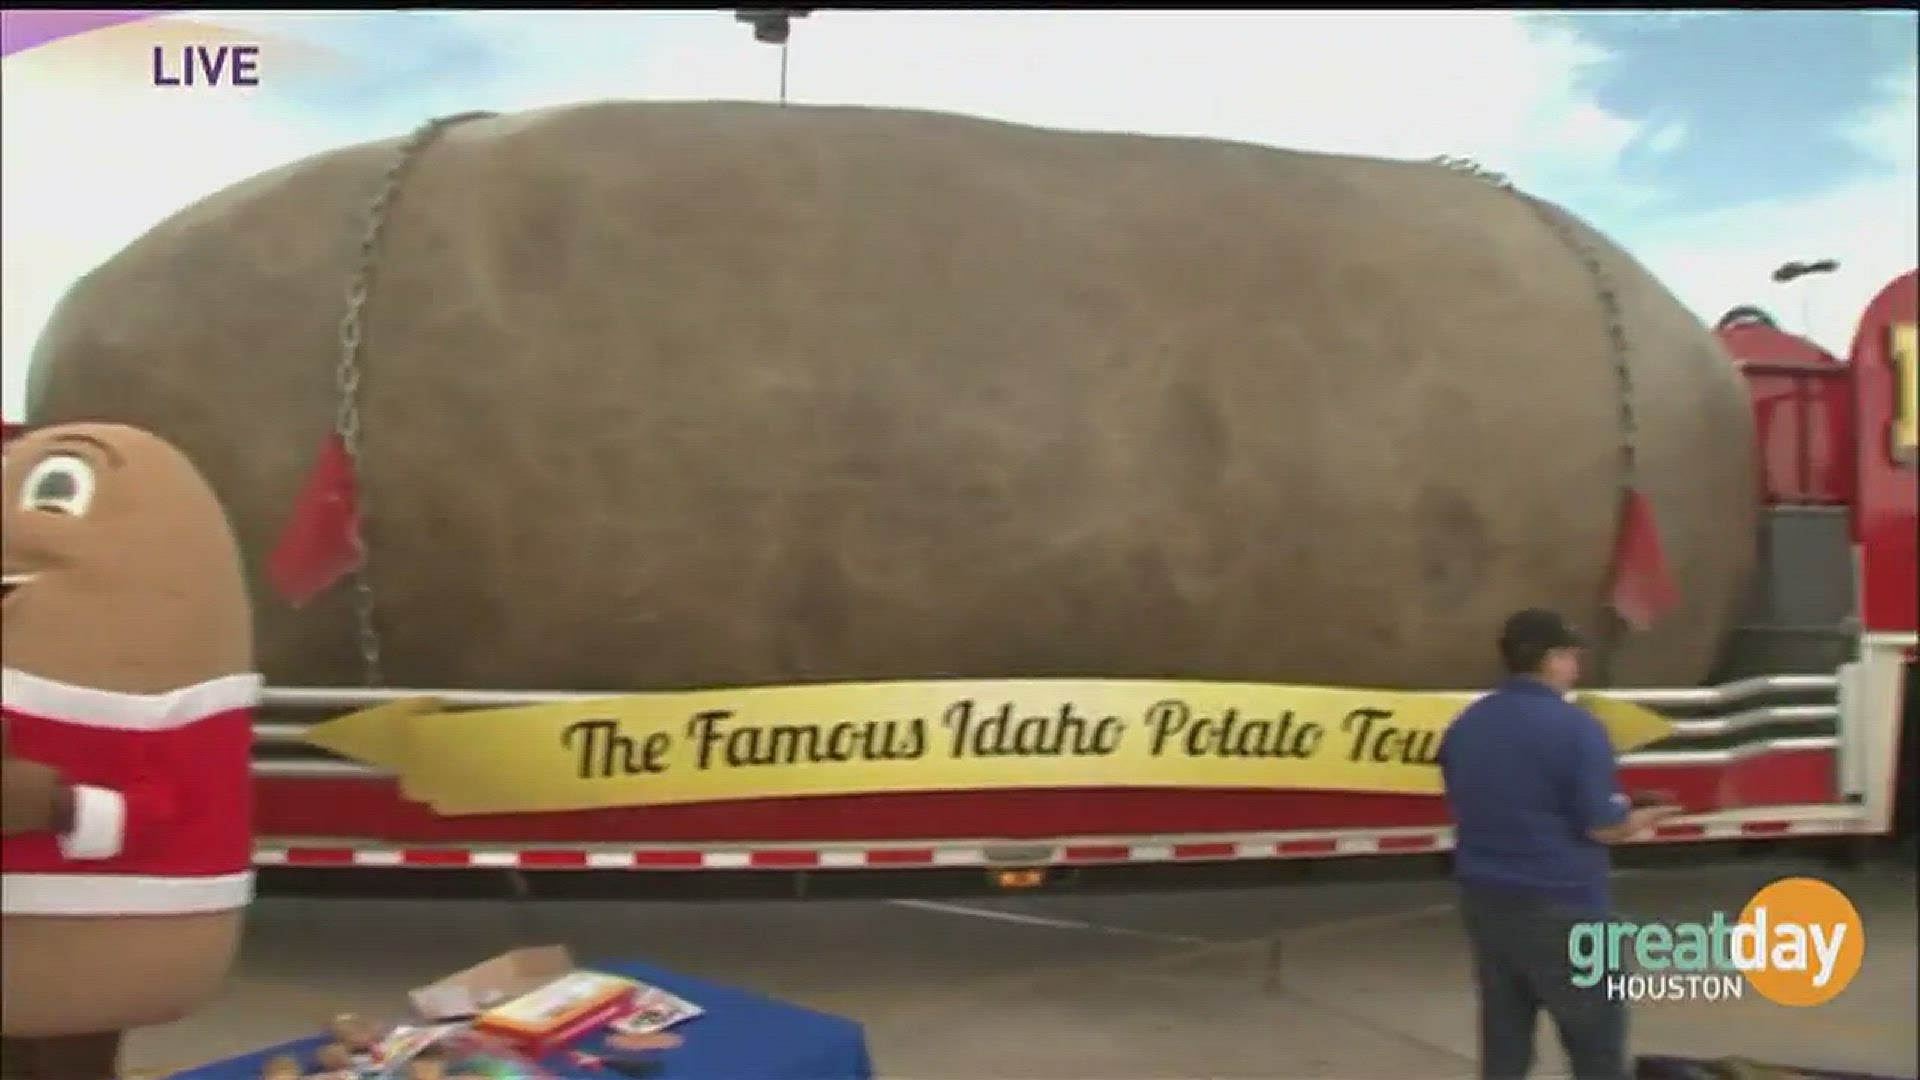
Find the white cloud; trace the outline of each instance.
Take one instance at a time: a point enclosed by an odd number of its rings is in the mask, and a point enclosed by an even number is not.
[[[1920,165],[1920,109],[1920,66],[1885,84],[1882,106],[1853,125],[1847,131],[1850,140],[1886,168],[1912,174]]]
[[[1209,13],[1015,11],[827,12],[794,22],[790,100],[801,103],[887,105],[958,112],[1053,127],[1197,135],[1314,149],[1402,157],[1450,154],[1495,159],[1518,179],[1528,170],[1574,172],[1609,166],[1631,136],[1633,126],[1606,114],[1573,88],[1578,75],[1603,57],[1569,33],[1527,27],[1517,16],[1498,13]],[[632,59],[618,66],[601,46],[581,63],[579,42],[612,39],[631,17],[571,11],[525,27],[510,14],[480,13],[457,16],[469,25],[512,37],[527,55],[568,59],[530,98],[546,102],[606,96],[769,99],[778,93],[778,50],[755,43],[747,29],[721,14],[675,15],[647,19],[644,31],[627,33]]]
[[[1685,123],[1673,121],[1661,125],[1646,136],[1640,147],[1641,152],[1651,157],[1664,157],[1672,154],[1684,144],[1689,134]]]
[[[0,318],[0,362],[4,367],[4,416],[22,416],[27,359],[42,324],[71,283],[174,211],[226,185],[328,147],[325,134],[279,123],[256,100],[266,89],[163,89],[150,86],[151,43],[176,35],[177,29],[137,23],[8,57],[0,67],[0,283],[5,283]],[[194,39],[205,43],[258,39],[196,29]]]
[[[1621,237],[1641,259],[1704,319],[1714,319],[1736,305],[1757,303],[1772,310],[1786,329],[1802,333],[1840,357],[1847,354],[1863,308],[1889,281],[1920,263],[1920,198],[1916,186],[1916,146],[1920,144],[1920,111],[1916,111],[1916,75],[1911,72],[1888,88],[1882,105],[1853,126],[1848,134],[1881,166],[1877,174],[1804,198],[1698,215]],[[1784,262],[1832,258],[1842,263],[1837,272],[1784,286],[1772,284],[1767,275]]]
[[[888,105],[968,113],[1046,126],[1208,136],[1307,149],[1415,159],[1444,154],[1477,158],[1537,192],[1604,222],[1627,221],[1657,193],[1623,182],[1617,165],[1630,143],[1659,144],[1669,137],[1609,114],[1581,89],[1581,76],[1604,57],[1570,32],[1549,32],[1517,15],[1493,12],[1265,13],[826,11],[794,23],[791,98],[800,103]],[[338,142],[392,135],[396,110],[349,132],[318,118],[299,124],[238,94],[169,95],[140,85],[108,90],[58,69],[55,45],[6,60],[0,189],[5,258],[5,413],[20,414],[25,360],[43,319],[69,283],[147,227],[194,199],[250,174]],[[418,119],[442,107],[512,109],[607,98],[771,100],[777,92],[780,56],[725,13],[442,12],[418,17],[452,22],[498,42],[516,64],[511,76],[460,94],[457,76],[417,103]],[[1682,227],[1622,238],[1706,318],[1756,297],[1756,286],[1779,261],[1830,254],[1847,261],[1847,275],[1888,277],[1911,263],[1912,200],[1877,180],[1799,204],[1705,216]],[[1904,117],[1891,107],[1855,132],[1864,145],[1893,146],[1888,160],[1913,180],[1911,85]],[[260,16],[248,22],[296,37],[308,16]],[[1836,314],[1851,303],[1831,281]]]

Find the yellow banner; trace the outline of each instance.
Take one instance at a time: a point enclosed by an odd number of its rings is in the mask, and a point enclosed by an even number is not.
[[[1436,757],[1442,731],[1473,695],[1250,684],[1141,681],[1018,680],[842,684],[649,694],[498,709],[447,711],[434,699],[411,699],[318,724],[305,738],[315,746],[397,773],[404,795],[446,815],[544,812],[782,797],[1027,788],[1130,787],[1280,789],[1437,794],[1441,789]],[[1619,752],[1664,738],[1673,728],[1657,712],[1590,694],[1579,701],[1602,720]]]
[[[1890,331],[1889,356],[1895,374],[1895,390],[1892,423],[1892,451],[1897,464],[1911,464],[1920,450],[1920,332],[1913,323],[1894,326]]]

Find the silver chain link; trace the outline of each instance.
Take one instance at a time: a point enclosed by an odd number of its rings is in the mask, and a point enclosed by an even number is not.
[[[365,539],[367,492],[363,482],[361,395],[364,370],[363,356],[366,307],[378,266],[380,247],[392,205],[418,156],[448,128],[470,120],[488,118],[496,114],[485,112],[470,112],[431,120],[414,131],[400,146],[365,213],[363,231],[339,329],[339,358],[335,375],[339,399],[334,428],[351,462],[358,490],[358,506],[353,538],[358,558],[352,581],[357,638],[366,686],[379,687],[385,683],[381,638],[378,631],[377,606],[369,569],[369,553]]]
[[[1630,364],[1631,346],[1626,334],[1619,295],[1592,245],[1581,239],[1567,218],[1550,205],[1519,190],[1505,174],[1490,170],[1469,159],[1445,156],[1432,159],[1432,163],[1490,184],[1519,198],[1578,259],[1592,279],[1603,315],[1618,392],[1619,426],[1622,469],[1619,493],[1622,513],[1628,497],[1638,483],[1638,423],[1635,405],[1636,389]],[[1609,617],[1599,636],[1596,651],[1597,668],[1602,681],[1610,681],[1615,651],[1625,628],[1617,617]]]

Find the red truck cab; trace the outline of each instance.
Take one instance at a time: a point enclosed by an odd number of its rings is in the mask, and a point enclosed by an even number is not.
[[[1769,506],[1827,506],[1849,510],[1850,532],[1861,562],[1857,580],[1860,625],[1865,633],[1912,637],[1916,627],[1915,322],[1920,281],[1912,270],[1885,286],[1866,307],[1845,363],[1804,339],[1783,332],[1755,308],[1737,308],[1720,321],[1716,332],[1749,383],[1756,423],[1763,499]]]
[[[1914,654],[1916,639],[1916,376],[1916,309],[1920,307],[1920,275],[1910,270],[1889,283],[1866,305],[1845,362],[1800,338],[1784,333],[1756,308],[1737,309],[1722,319],[1716,331],[1749,383],[1756,423],[1762,496],[1769,509],[1770,538],[1798,545],[1803,557],[1797,560],[1781,551],[1768,552],[1775,575],[1816,572],[1823,561],[1807,542],[1822,512],[1843,517],[1847,531],[1846,622],[1851,658],[1842,668],[1842,705],[1861,714],[1836,759],[1843,794],[1874,810],[1874,831],[1912,832],[1919,816],[1920,736]]]
[[[1842,361],[1807,339],[1785,332],[1758,308],[1742,307],[1729,312],[1715,327],[1723,347],[1735,360],[1748,383],[1756,421],[1760,464],[1759,481],[1763,501],[1770,506],[1783,504],[1849,506],[1856,485],[1852,448],[1854,408],[1851,372]]]
[[[1866,633],[1904,638],[1911,648],[1916,624],[1916,505],[1916,382],[1920,377],[1920,347],[1916,342],[1916,308],[1920,306],[1920,274],[1910,271],[1884,288],[1870,303],[1853,344],[1851,365],[1856,373],[1858,469],[1856,476],[1856,537],[1864,558],[1862,624]]]

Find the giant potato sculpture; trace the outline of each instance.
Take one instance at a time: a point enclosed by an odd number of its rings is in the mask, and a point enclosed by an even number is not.
[[[1252,679],[1410,687],[1470,685],[1493,675],[1490,639],[1505,613],[1528,604],[1598,614],[1620,507],[1620,391],[1594,273],[1523,197],[1432,165],[1291,152],[1207,141],[1054,132],[946,115],[864,109],[620,102],[467,121],[421,151],[390,209],[366,314],[361,411],[369,567],[389,680],[397,685],[625,689],[852,678],[1083,675]],[[104,417],[152,428],[187,449],[230,507],[256,577],[337,414],[340,318],[370,202],[399,154],[395,139],[333,151],[246,181],[176,214],[79,283],[61,305],[34,357],[32,422]],[[1682,604],[1620,654],[1617,682],[1675,685],[1707,676],[1754,557],[1753,427],[1739,377],[1703,326],[1630,257],[1574,222],[1618,294],[1638,416],[1642,486],[1655,503]],[[361,675],[348,589],[303,610],[262,599],[260,664],[277,683],[355,683]]]

